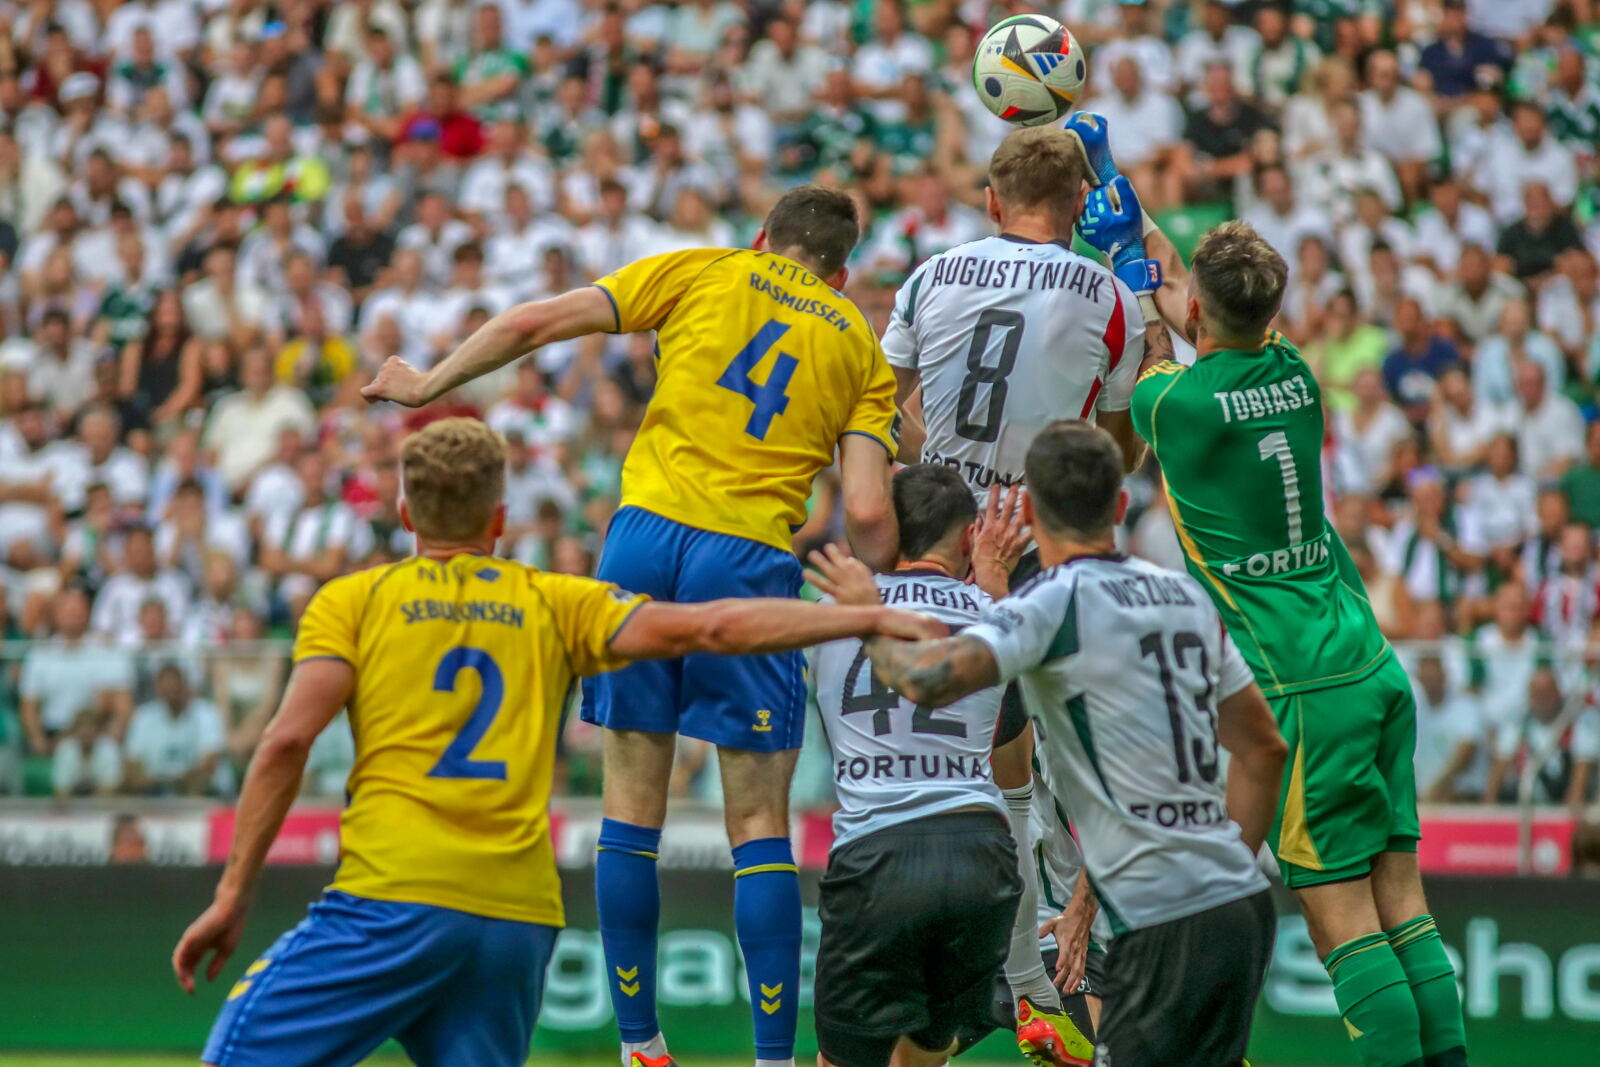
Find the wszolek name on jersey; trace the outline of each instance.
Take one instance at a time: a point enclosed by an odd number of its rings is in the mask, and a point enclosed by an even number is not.
[[[1242,422],[1290,412],[1313,405],[1314,401],[1301,374],[1289,379],[1260,387],[1214,392],[1213,396],[1219,402],[1225,422]]]
[[[972,287],[1049,290],[1065,288],[1100,303],[1101,291],[1109,276],[1102,270],[1082,262],[1045,262],[1021,260],[992,260],[969,256],[946,256],[935,260],[930,283],[934,286],[954,284]]]
[[[928,780],[934,779],[987,781],[990,776],[989,759],[954,755],[902,755],[859,756],[839,760],[836,765],[836,781],[873,779]]]

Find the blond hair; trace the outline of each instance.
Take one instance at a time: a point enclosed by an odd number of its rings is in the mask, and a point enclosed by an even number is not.
[[[503,438],[477,419],[457,417],[436,421],[406,439],[399,450],[403,493],[415,532],[425,540],[448,543],[470,542],[484,536],[504,495],[506,450]]]
[[[1288,270],[1284,259],[1247,223],[1235,220],[1220,224],[1202,237],[1193,254],[1191,271],[1204,315],[1224,339],[1253,341],[1265,331],[1282,305]]]
[[[1002,204],[1013,210],[1045,209],[1060,212],[1075,210],[1083,185],[1088,178],[1088,168],[1080,148],[1064,130],[1053,126],[1019,128],[1007,136],[991,156],[988,180]]]

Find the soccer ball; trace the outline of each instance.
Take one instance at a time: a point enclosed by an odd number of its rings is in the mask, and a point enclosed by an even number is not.
[[[973,58],[973,82],[980,99],[996,116],[1019,126],[1041,125],[1061,119],[1073,110],[1086,79],[1087,66],[1085,51],[1065,26],[1050,17],[1034,14],[1010,17],[998,23],[985,34]]]

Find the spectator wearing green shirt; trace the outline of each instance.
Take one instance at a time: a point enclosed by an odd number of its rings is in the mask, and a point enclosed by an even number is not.
[[[484,122],[514,121],[520,117],[519,92],[529,67],[525,57],[504,47],[501,10],[492,4],[480,4],[474,14],[472,48],[468,55],[457,62],[453,73],[460,89],[459,102]]]
[[[1322,336],[1306,345],[1302,353],[1322,385],[1326,402],[1334,411],[1349,411],[1355,403],[1351,388],[1354,378],[1362,369],[1380,367],[1387,352],[1387,334],[1382,328],[1366,321],[1358,314],[1354,295],[1348,289],[1339,291],[1330,299],[1325,313]]]
[[[1559,484],[1569,503],[1572,520],[1594,528],[1600,527],[1600,423],[1590,423],[1586,429],[1584,458],[1581,463],[1573,465],[1562,476]]]

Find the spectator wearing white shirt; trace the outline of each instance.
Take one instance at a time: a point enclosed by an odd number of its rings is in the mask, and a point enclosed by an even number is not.
[[[600,184],[599,210],[595,218],[578,230],[576,249],[581,272],[590,278],[598,278],[632,262],[641,248],[650,248],[657,237],[656,227],[645,217],[630,209],[628,191],[619,181],[608,179]]]
[[[1548,132],[1544,115],[1537,104],[1522,100],[1513,107],[1511,130],[1500,133],[1488,154],[1477,177],[1481,191],[1486,195],[1495,218],[1503,226],[1515,222],[1524,213],[1524,187],[1533,182],[1543,183],[1558,206],[1564,210],[1572,205],[1578,189],[1578,170],[1573,152]]]
[[[1301,204],[1297,200],[1295,187],[1283,165],[1275,163],[1258,168],[1255,175],[1256,194],[1251,205],[1241,215],[1288,263],[1294,261],[1301,238],[1315,233],[1327,240],[1331,239],[1331,224],[1324,214],[1309,204]]]
[[[362,305],[359,322],[359,336],[364,352],[371,347],[381,322],[388,321],[397,329],[400,343],[399,354],[417,365],[429,365],[432,354],[427,342],[438,293],[427,279],[422,252],[414,248],[396,248],[389,272],[391,283],[374,291]]]
[[[1483,795],[1488,763],[1488,738],[1479,702],[1471,693],[1451,683],[1439,653],[1430,651],[1418,656],[1412,667],[1413,691],[1417,704],[1417,741],[1414,762],[1418,799],[1430,803],[1446,803],[1476,800]]]
[[[1515,572],[1522,543],[1536,533],[1536,487],[1533,479],[1519,471],[1515,438],[1508,433],[1493,437],[1485,451],[1486,470],[1465,482],[1460,505],[1462,547],[1473,555],[1485,557],[1504,575]]]
[[[428,90],[421,65],[407,52],[396,52],[395,42],[383,27],[369,22],[365,36],[364,56],[354,66],[346,84],[344,98],[347,125],[366,137],[393,143],[400,133],[402,116],[422,102]]]
[[[1322,234],[1313,232],[1301,235],[1296,251],[1295,268],[1289,276],[1282,305],[1282,313],[1295,335],[1309,337],[1318,335],[1327,308],[1335,295],[1349,287],[1345,276],[1331,266],[1330,244]]]
[[[196,336],[206,339],[225,338],[240,346],[250,343],[261,331],[271,315],[271,296],[255,285],[239,285],[237,279],[237,257],[233,247],[217,243],[204,254],[204,277],[187,286],[182,293],[184,317]]]
[[[1137,60],[1130,56],[1124,56],[1109,66],[1110,77],[1099,84],[1109,86],[1111,90],[1095,96],[1084,104],[1084,109],[1103,115],[1108,122],[1110,145],[1119,166],[1142,192],[1160,189],[1162,168],[1171,158],[1181,136],[1184,119],[1182,109],[1174,99],[1154,86]]]
[[[498,0],[504,23],[506,47],[514,51],[525,53],[539,36],[549,37],[563,48],[569,48],[576,44],[585,24],[584,13],[577,0]]]
[[[1532,766],[1534,804],[1561,804],[1576,812],[1588,801],[1600,756],[1600,713],[1590,707],[1580,713],[1570,729],[1560,734],[1554,729],[1568,702],[1555,668],[1542,664],[1532,673],[1515,713],[1495,730],[1493,762],[1490,769],[1485,799],[1487,803],[1518,803],[1521,771]]]
[[[1332,426],[1338,446],[1347,452],[1363,476],[1362,489],[1370,493],[1381,487],[1390,477],[1391,459],[1396,444],[1412,436],[1413,429],[1402,411],[1389,399],[1381,373],[1376,367],[1368,366],[1355,373],[1350,386],[1355,404],[1341,407],[1333,412]]]
[[[203,441],[217,456],[217,470],[235,492],[243,491],[256,471],[274,456],[282,431],[293,428],[303,437],[311,437],[316,427],[315,414],[303,392],[290,385],[274,383],[272,355],[256,346],[246,351],[240,361],[241,388],[222,397],[211,410]]]
[[[1191,91],[1191,106],[1200,106],[1202,100],[1193,94],[1203,81],[1207,68],[1220,63],[1227,67],[1239,93],[1246,96],[1253,92],[1250,73],[1251,63],[1260,44],[1259,34],[1249,27],[1234,23],[1231,18],[1230,5],[1222,0],[1207,0],[1201,8],[1199,24],[1185,34],[1178,43],[1175,55],[1178,80]]]
[[[332,579],[363,558],[372,546],[371,530],[346,503],[328,493],[329,472],[327,462],[320,453],[311,450],[299,458],[297,468],[302,490],[302,504],[294,514],[270,524],[262,536],[261,565],[266,574],[276,577],[303,576],[312,580],[313,586]],[[293,599],[304,585],[299,582],[292,593],[286,590],[285,599]]]
[[[553,203],[553,179],[548,165],[524,144],[523,126],[518,122],[502,121],[493,124],[488,131],[487,152],[468,166],[463,175],[459,203],[461,210],[482,220],[494,218],[504,206],[506,189],[515,184],[526,192],[537,211],[546,212]]]
[[[1514,368],[1514,382],[1521,425],[1518,438],[1523,470],[1532,477],[1542,482],[1554,480],[1582,457],[1584,449],[1584,423],[1582,414],[1572,400],[1548,387],[1546,373],[1540,364],[1526,359]]]
[[[485,414],[485,422],[495,431],[509,436],[514,434],[536,452],[551,452],[571,441],[580,429],[580,419],[569,403],[547,391],[544,375],[533,356],[517,362],[514,388],[507,396],[490,407]]]
[[[288,193],[279,193],[260,206],[261,224],[247,235],[241,245],[236,268],[239,290],[257,290],[268,295],[269,299],[282,297],[287,291],[285,269],[290,259],[298,254],[308,257],[319,267],[326,257],[326,244],[320,234],[308,224],[296,222]]]
[[[205,559],[211,553],[224,552],[241,568],[249,565],[252,546],[248,528],[242,516],[231,510],[210,513],[206,506],[205,489],[198,481],[190,480],[179,484],[173,498],[169,514],[155,527],[154,546],[160,566],[185,574],[190,588],[199,588],[203,579]],[[183,619],[173,619],[174,626],[182,624]]]
[[[1445,371],[1440,377],[1430,410],[1427,426],[1429,441],[1436,459],[1443,469],[1452,475],[1466,472],[1482,463],[1490,441],[1496,436],[1513,431],[1514,417],[1501,405],[1492,405],[1479,397],[1465,368],[1458,366]]]
[[[1558,652],[1581,659],[1589,645],[1596,621],[1600,616],[1600,578],[1595,565],[1593,535],[1587,526],[1574,522],[1563,526],[1557,548],[1557,567],[1534,587],[1532,620],[1550,637]]]
[[[972,208],[953,200],[942,178],[931,169],[913,179],[911,203],[884,222],[877,235],[868,262],[869,270],[907,276],[920,264],[934,255],[992,232],[989,220]]]
[[[1479,342],[1473,360],[1475,385],[1480,396],[1490,405],[1503,406],[1516,401],[1515,369],[1526,361],[1536,363],[1543,371],[1547,389],[1553,392],[1560,390],[1566,370],[1560,349],[1551,338],[1533,329],[1527,303],[1519,299],[1507,301],[1502,311],[1498,327],[1495,333]]]
[[[175,664],[164,665],[156,676],[156,698],[138,707],[127,732],[124,792],[151,795],[203,795],[215,792],[218,763],[225,749],[226,736],[221,717],[213,703],[195,695],[182,670]]]
[[[1336,221],[1343,222],[1353,217],[1356,193],[1370,189],[1377,193],[1388,212],[1398,211],[1402,203],[1402,192],[1393,167],[1386,157],[1366,145],[1362,129],[1361,113],[1356,103],[1346,100],[1337,103],[1330,109],[1335,141],[1331,147],[1308,158],[1302,168],[1300,179],[1304,184],[1304,194],[1311,202],[1328,205]]]
[[[148,486],[148,466],[142,456],[121,444],[121,424],[115,409],[99,404],[81,413],[76,437],[56,441],[45,452],[52,475],[52,487],[57,499],[69,514],[82,510],[87,487],[100,482],[110,487],[113,499],[124,516],[142,517]]]
[[[546,251],[552,247],[569,248],[575,243],[576,233],[571,224],[559,215],[536,216],[529,193],[520,185],[513,183],[506,186],[502,210],[496,215],[496,222],[484,246],[485,273],[490,282],[516,293],[519,299],[528,299]]]
[[[1412,252],[1413,257],[1431,266],[1440,277],[1452,277],[1457,270],[1463,246],[1471,243],[1487,250],[1496,245],[1498,230],[1492,216],[1484,207],[1463,198],[1460,183],[1451,175],[1442,175],[1429,186],[1430,207],[1419,215],[1415,224],[1415,242]]]
[[[450,282],[432,303],[427,318],[428,342],[435,355],[442,358],[467,336],[463,324],[469,313],[479,308],[492,316],[510,308],[516,302],[513,293],[488,281],[484,275],[484,252],[475,241],[468,241],[453,250]]]
[[[745,63],[739,71],[736,84],[743,102],[762,108],[780,128],[797,126],[810,113],[815,95],[820,90],[830,62],[823,50],[812,44],[802,42],[793,21],[780,15],[768,23],[766,37],[754,44]]]
[[[1114,79],[1114,69],[1124,60],[1131,61],[1140,71],[1152,89],[1166,96],[1174,94],[1181,78],[1171,50],[1158,32],[1152,32],[1160,17],[1145,0],[1121,3],[1118,12],[1120,23],[1117,34],[1094,49],[1089,84],[1109,85]]]
[[[1402,83],[1399,63],[1393,51],[1379,49],[1367,57],[1368,88],[1359,97],[1366,143],[1384,156],[1394,165],[1403,188],[1409,197],[1418,198],[1426,186],[1427,168],[1442,152],[1442,141],[1435,112],[1427,97]]]
[[[1512,278],[1493,269],[1493,262],[1487,248],[1474,243],[1467,243],[1462,246],[1455,282],[1441,289],[1437,317],[1452,323],[1465,341],[1474,345],[1497,330],[1506,305],[1524,298],[1524,288]]]
[[[126,531],[123,541],[123,557],[120,568],[108,579],[95,598],[91,627],[96,634],[118,645],[136,645],[141,639],[140,612],[146,601],[157,600],[164,606],[167,620],[183,619],[190,601],[189,583],[181,572],[170,567],[160,568],[154,545],[154,535],[149,527],[137,526]]]
[[[65,311],[53,308],[45,312],[31,343],[23,338],[16,338],[28,353],[23,365],[27,376],[28,394],[45,402],[59,419],[63,419],[83,406],[92,393],[95,352],[93,345],[85,338],[71,336],[69,317]]]
[[[900,88],[906,76],[911,74],[924,75],[931,73],[934,67],[934,51],[927,39],[906,29],[903,11],[898,3],[874,4],[873,32],[864,44],[856,50],[850,67],[856,92],[876,119],[883,124],[902,121],[906,115],[905,106],[900,99]]]
[[[427,192],[417,203],[417,220],[401,230],[397,238],[397,248],[417,251],[421,255],[425,276],[432,285],[446,285],[452,272],[452,258],[455,250],[475,237],[469,223],[453,217],[449,203],[440,192]]]
[[[128,656],[89,635],[90,597],[80,588],[68,585],[55,595],[51,604],[52,637],[32,644],[23,660],[19,683],[20,713],[27,750],[36,755],[52,755],[58,742],[84,712],[109,712],[113,718],[112,735],[120,737],[132,712],[132,669]]]
[[[1600,335],[1600,275],[1595,256],[1585,248],[1564,253],[1557,260],[1557,272],[1539,290],[1536,319],[1540,329],[1558,343],[1570,365],[1577,367],[1592,378],[1600,368],[1589,362],[1593,339]]]

